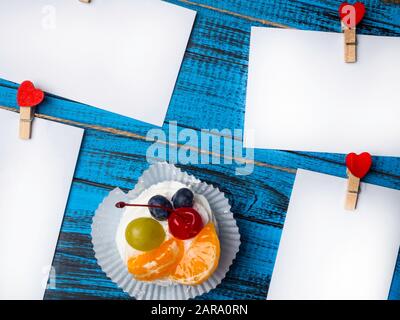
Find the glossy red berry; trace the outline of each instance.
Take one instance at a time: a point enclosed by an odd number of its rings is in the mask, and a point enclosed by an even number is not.
[[[194,237],[202,230],[203,226],[203,222],[201,217],[199,213],[195,209],[191,208],[183,207],[174,210],[170,215],[168,219],[169,230],[174,237],[181,240],[185,240],[190,239]]]

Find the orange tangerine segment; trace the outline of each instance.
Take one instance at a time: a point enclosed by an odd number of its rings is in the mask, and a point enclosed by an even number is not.
[[[146,281],[151,281],[165,277],[172,273],[181,259],[184,253],[184,245],[182,241],[177,239],[171,238],[160,245],[158,248],[131,258],[128,261],[128,269],[130,273],[134,275],[137,280]]]
[[[177,266],[174,273],[170,277],[176,282],[187,285],[197,285],[202,283],[205,281],[214,273],[218,266],[220,255],[220,243],[213,222],[206,225],[194,239],[190,247],[188,248],[183,257]]]

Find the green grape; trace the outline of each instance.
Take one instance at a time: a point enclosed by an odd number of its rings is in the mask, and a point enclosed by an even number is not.
[[[130,246],[137,250],[144,251],[149,251],[154,249],[160,246],[164,242],[165,238],[165,232],[161,224],[157,221],[151,218],[139,218],[134,220],[129,223],[126,229],[125,234],[126,239]]]

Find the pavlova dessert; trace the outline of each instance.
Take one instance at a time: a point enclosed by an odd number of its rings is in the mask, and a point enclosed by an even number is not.
[[[164,286],[168,286],[176,284],[193,285],[199,285],[206,281],[218,267],[220,256],[220,244],[218,236],[218,226],[207,199],[202,195],[196,194],[186,185],[177,181],[163,181],[146,189],[135,199],[128,203],[120,202],[116,204],[117,208],[124,210],[116,234],[115,240],[119,253],[129,272],[136,280],[153,283]]]

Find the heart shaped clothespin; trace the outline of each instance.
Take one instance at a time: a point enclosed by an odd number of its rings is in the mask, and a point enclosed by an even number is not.
[[[20,139],[29,140],[31,136],[32,125],[33,117],[34,119],[35,107],[43,101],[44,97],[44,93],[42,90],[35,88],[34,84],[30,81],[24,81],[18,89],[17,96],[17,102],[20,108],[20,128],[19,132]]]
[[[370,170],[372,163],[372,158],[370,154],[366,152],[359,154],[351,153],[346,156],[346,161],[348,180],[348,184],[346,200],[345,206],[346,210],[350,210],[354,211],[356,209],[358,198],[360,183],[361,179],[365,177]]]
[[[361,2],[357,2],[353,5],[352,5],[344,1],[339,8],[339,14],[342,24],[342,28],[344,32],[345,48],[345,63],[353,63],[357,61],[357,48],[356,27],[362,20],[364,18],[366,10],[365,5]]]

